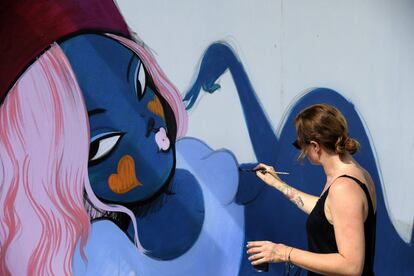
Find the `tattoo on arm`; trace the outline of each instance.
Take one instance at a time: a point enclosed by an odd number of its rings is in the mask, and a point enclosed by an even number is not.
[[[285,185],[282,189],[283,194],[292,202],[300,208],[304,207],[304,203],[302,199],[298,194],[298,192],[294,189],[290,187],[285,184]]]
[[[300,196],[299,196],[295,199],[295,203],[298,207],[302,208],[304,206],[304,202],[302,200]]]

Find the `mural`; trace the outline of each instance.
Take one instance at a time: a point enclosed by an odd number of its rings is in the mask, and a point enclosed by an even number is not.
[[[235,83],[252,145],[257,159],[265,163],[271,164],[283,171],[291,171],[290,175],[282,177],[289,183],[295,183],[295,187],[310,194],[319,194],[320,186],[311,184],[324,182],[323,172],[308,162],[301,164],[297,161],[297,151],[292,147],[292,143],[296,138],[294,123],[295,114],[307,106],[322,102],[333,105],[340,109],[348,120],[350,135],[360,141],[362,150],[355,155],[356,160],[369,171],[376,185],[377,197],[377,228],[375,270],[378,275],[388,275],[397,272],[407,276],[414,270],[410,263],[414,256],[414,248],[410,245],[405,243],[397,234],[388,216],[385,206],[378,166],[374,157],[375,152],[371,148],[369,133],[365,128],[353,104],[347,100],[336,91],[326,88],[311,89],[302,95],[287,113],[287,118],[280,118],[284,123],[279,136],[276,135],[265,114],[243,67],[232,49],[224,43],[213,43],[205,52],[200,66],[200,70],[194,84],[184,98],[188,103],[187,107],[191,108],[199,94],[203,90],[209,93],[218,93],[219,86],[216,82],[225,71],[229,70]],[[251,173],[241,172],[239,178],[239,188],[235,201],[245,206],[245,241],[264,240],[278,241],[301,248],[306,248],[306,235],[304,226],[305,215],[294,207],[278,192],[262,185]],[[245,254],[241,261],[240,275],[255,275]],[[271,265],[270,271],[275,270],[282,276],[284,270],[283,265]],[[240,164],[241,168],[246,167],[251,168],[256,164]],[[398,267],[394,267],[389,263],[399,263]],[[311,178],[313,183],[308,184]]]
[[[25,9],[32,8],[34,17],[46,26],[56,19],[56,9],[73,11],[67,18],[86,22],[72,29],[71,23],[59,31],[40,28],[41,36],[50,39],[32,56],[27,56],[14,71],[4,65],[0,70],[5,77],[1,85],[2,104],[0,108],[0,180],[1,225],[0,230],[0,274],[23,275],[27,274],[90,275],[256,275],[246,256],[245,243],[254,240],[270,240],[306,249],[305,215],[295,208],[279,193],[264,185],[254,174],[240,169],[255,167],[257,160],[291,173],[283,179],[306,192],[317,195],[324,180],[322,171],[306,162],[301,164],[296,161],[298,152],[291,144],[295,139],[293,120],[298,111],[309,105],[322,102],[332,104],[341,110],[348,120],[351,135],[361,143],[362,149],[355,157],[370,172],[377,188],[377,236],[375,270],[378,275],[410,275],[413,270],[414,248],[399,237],[388,216],[381,183],[382,179],[369,132],[355,106],[334,88],[311,88],[294,101],[286,112],[280,132],[276,133],[236,51],[226,42],[213,42],[204,52],[191,87],[182,96],[164,74],[144,42],[132,36],[112,1],[69,1],[60,8],[48,1],[26,1]],[[217,81],[227,72],[231,73],[256,161],[240,162],[234,152],[224,149],[214,149],[199,137],[187,137],[187,112],[198,112],[196,103],[204,93],[215,95],[225,92]],[[11,1],[1,9],[1,34],[25,25],[9,15],[24,8]],[[268,272],[280,275],[284,273],[284,264],[271,264]],[[6,55],[17,51],[6,47],[2,52]],[[94,4],[97,15],[89,11]],[[18,42],[9,45],[26,46]]]

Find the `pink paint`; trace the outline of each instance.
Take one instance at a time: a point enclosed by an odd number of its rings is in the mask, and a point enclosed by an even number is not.
[[[70,275],[72,271],[72,258],[77,243],[80,238],[82,251],[87,239],[90,224],[88,215],[83,205],[83,195],[84,183],[88,179],[87,168],[89,146],[88,123],[81,92],[63,52],[55,45],[38,59],[21,77],[9,93],[0,109],[0,162],[1,166],[0,229],[0,240],[1,246],[0,275],[46,275]]]
[[[127,208],[117,205],[106,205],[97,199],[91,188],[88,177],[89,129],[87,113],[81,92],[69,63],[59,46],[54,44],[28,68],[9,92],[0,109],[0,242],[1,246],[0,263],[0,275],[46,275],[72,275],[72,258],[79,238],[82,258],[86,259],[83,249],[87,241],[92,213],[96,210],[127,213],[131,219],[135,230],[135,241],[139,251],[146,253],[139,241],[137,233],[137,224],[133,213]],[[160,93],[170,105],[174,113],[178,128],[177,137],[183,137],[187,128],[187,115],[179,93],[164,75],[152,56],[144,47],[122,37],[108,35],[118,40],[136,52],[144,62]],[[166,149],[171,145],[164,128],[157,133],[156,141],[160,149]],[[84,190],[93,206],[93,210],[88,214],[84,205]]]
[[[169,149],[170,145],[170,141],[168,137],[165,129],[161,127],[157,132],[155,135],[155,140],[160,150],[161,150],[165,151]]]

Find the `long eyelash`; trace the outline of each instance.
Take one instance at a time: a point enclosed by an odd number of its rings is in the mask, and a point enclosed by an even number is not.
[[[143,67],[142,61],[137,68],[135,74],[135,80],[136,78],[135,84],[135,88],[138,99],[140,100],[144,97],[146,90],[146,88],[148,77],[147,73],[144,66]],[[142,79],[143,77],[143,81]]]
[[[107,132],[96,135],[93,138],[92,136],[91,143],[92,143],[99,139],[103,139],[113,136],[117,135],[121,135],[121,138],[125,133],[123,132],[113,131],[111,132]]]

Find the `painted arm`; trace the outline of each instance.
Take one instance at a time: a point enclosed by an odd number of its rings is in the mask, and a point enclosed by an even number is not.
[[[208,93],[214,93],[221,87],[216,82],[223,73],[229,70],[235,83],[250,138],[257,160],[267,163],[272,163],[277,155],[279,145],[278,140],[268,119],[259,101],[242,64],[231,47],[227,44],[222,42],[216,42],[209,46],[203,55],[197,76],[193,84],[187,92],[183,100],[185,101],[187,110],[193,107],[200,93],[201,89]]]
[[[362,190],[357,186],[342,180],[338,181],[331,188],[326,202],[331,213],[338,250],[338,253],[323,254],[315,253],[295,248],[282,244],[278,244],[267,241],[257,241],[248,243],[248,254],[252,254],[248,259],[255,265],[266,262],[285,262],[289,261],[293,264],[316,273],[332,275],[359,275],[363,272],[365,251],[364,222],[367,212],[364,206],[364,198],[366,198]],[[328,205],[328,198],[330,203]]]
[[[309,214],[313,209],[319,197],[308,194],[301,191],[297,189],[292,187],[281,180],[275,172],[274,168],[270,166],[260,163],[256,168],[256,174],[262,181],[280,191],[287,198],[299,208],[307,214]]]

